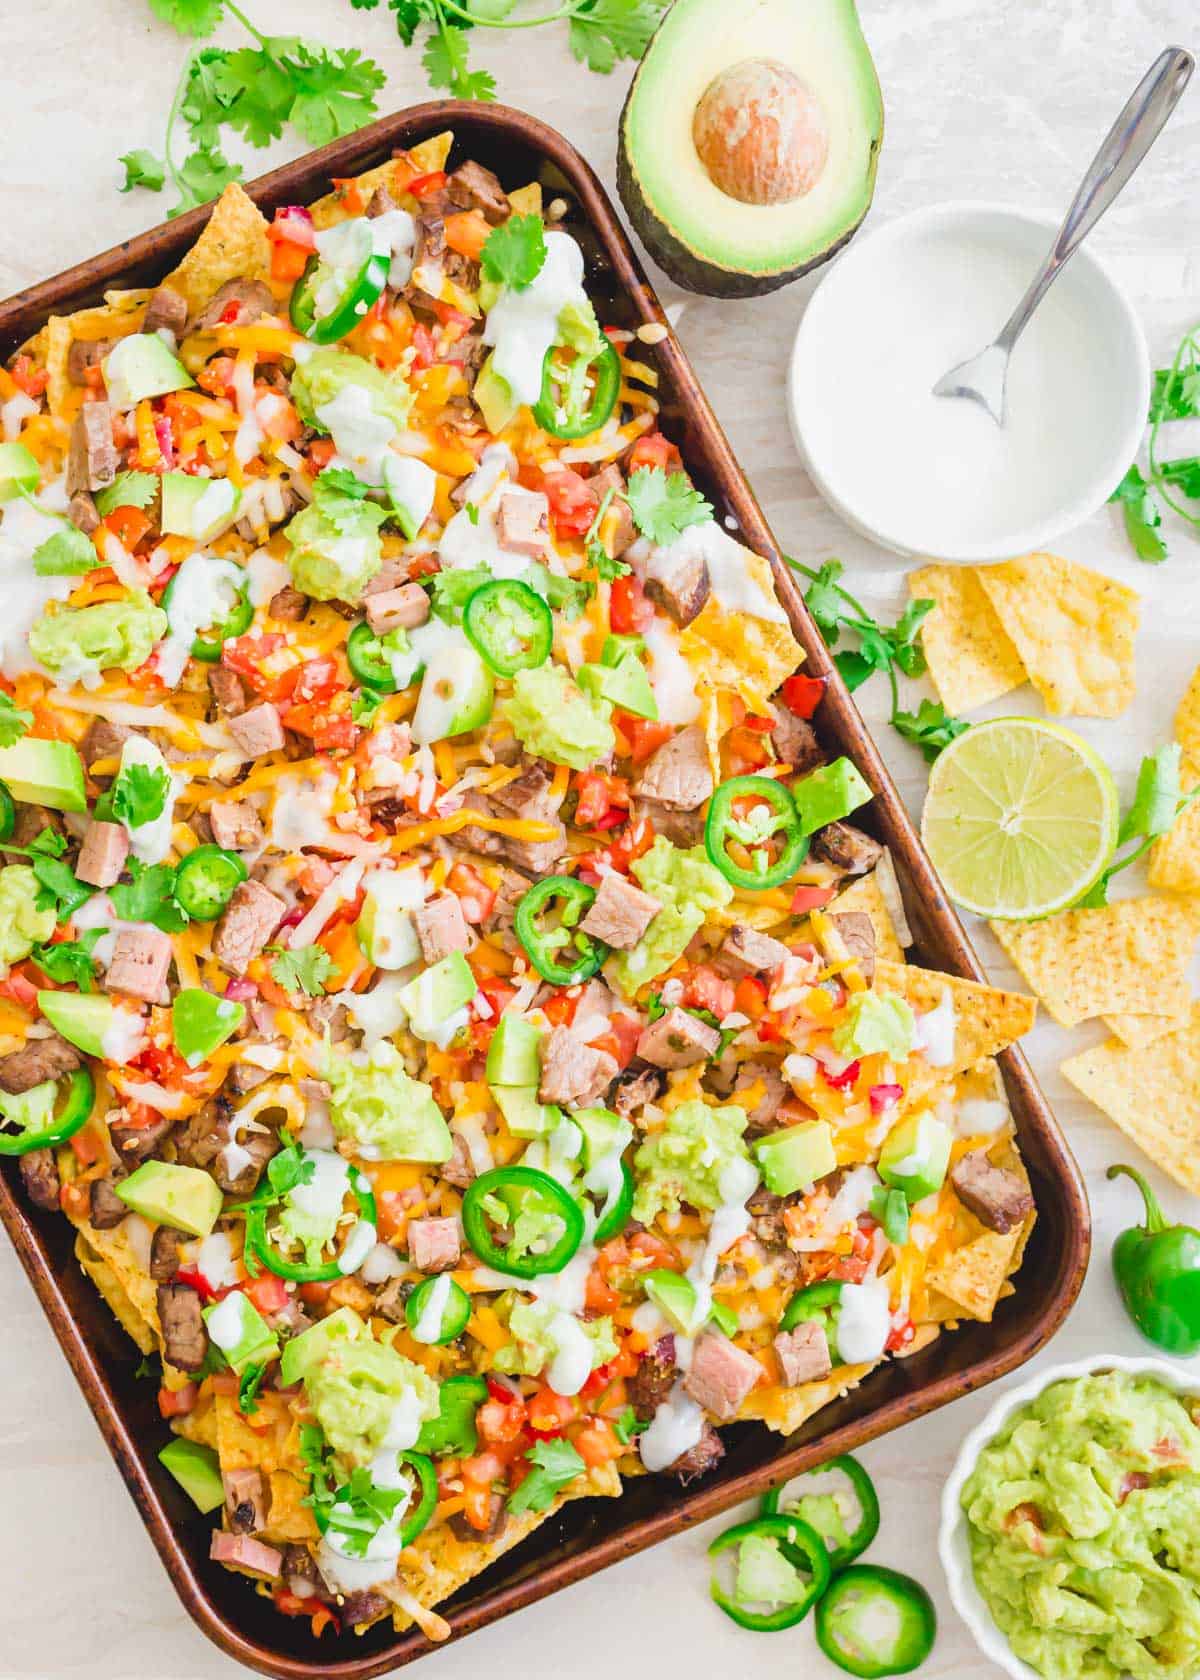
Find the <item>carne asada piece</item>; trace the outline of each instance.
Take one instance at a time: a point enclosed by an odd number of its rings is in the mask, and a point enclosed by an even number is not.
[[[951,1170],[950,1181],[961,1202],[989,1229],[1005,1235],[1024,1220],[1034,1209],[1032,1196],[1020,1178],[1013,1171],[995,1166],[988,1158],[985,1149],[979,1148],[963,1156]]]

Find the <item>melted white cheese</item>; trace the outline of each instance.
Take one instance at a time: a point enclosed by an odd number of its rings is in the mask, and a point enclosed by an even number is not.
[[[517,403],[533,406],[540,398],[544,360],[557,334],[559,316],[564,307],[574,303],[585,309],[589,303],[583,283],[584,269],[583,255],[574,238],[563,232],[550,232],[545,235],[546,256],[542,269],[530,285],[519,292],[506,285],[487,316],[483,342],[494,348],[494,369],[506,381]]]

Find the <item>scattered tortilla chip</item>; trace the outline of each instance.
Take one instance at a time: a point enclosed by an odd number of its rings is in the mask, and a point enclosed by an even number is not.
[[[1175,716],[1175,737],[1194,764],[1200,765],[1200,667],[1193,675]]]
[[[870,918],[875,933],[877,958],[903,965],[904,954],[885,898],[874,872],[857,879],[827,905],[827,914],[864,913]]]
[[[955,1044],[952,1064],[934,1071],[947,1077],[971,1067],[1015,1042],[1032,1028],[1036,1015],[1036,999],[912,965],[881,960],[877,963],[873,989],[901,994],[917,1014],[925,1014],[937,1008],[948,990],[955,1010]]]
[[[267,278],[270,268],[270,247],[266,236],[267,222],[255,204],[236,182],[225,188],[205,228],[176,270],[164,281],[186,298],[190,315],[195,315],[208,303],[223,284],[236,278]]]
[[[77,1227],[86,1246],[97,1258],[109,1267],[140,1321],[151,1329],[155,1345],[158,1339],[159,1325],[157,1306],[157,1286],[130,1240],[125,1227],[130,1222],[126,1221],[111,1230],[98,1230],[83,1222]]]
[[[1149,884],[1154,888],[1183,893],[1200,893],[1200,798],[1185,808],[1167,834],[1157,841],[1151,849],[1148,874]],[[1181,768],[1182,791],[1192,791],[1200,777],[1185,760]],[[1200,694],[1196,702],[1197,709],[1196,732],[1200,738]],[[1181,725],[1177,717],[1177,734]]]
[[[1185,1027],[1156,1041],[1152,1058],[1113,1039],[1068,1059],[1060,1068],[1065,1078],[1100,1109],[1164,1171],[1193,1194],[1200,1194],[1200,1005],[1193,1004]]]
[[[721,758],[721,743],[734,724],[736,696],[731,690],[704,684],[700,686],[701,708],[701,720],[704,731],[708,762],[715,782],[719,784],[723,777]]]
[[[188,1440],[210,1447],[215,1453],[217,1449],[217,1422],[214,1396],[210,1393],[202,1393],[191,1411],[172,1420],[172,1430]]]
[[[77,1232],[74,1254],[82,1269],[91,1280],[118,1321],[143,1354],[151,1354],[158,1344],[156,1330],[138,1311],[113,1268],[91,1248],[82,1232]]]
[[[78,311],[68,316],[51,316],[43,330],[44,365],[48,374],[47,405],[50,413],[58,418],[73,418],[82,400],[83,387],[75,384],[68,377],[67,364],[71,346],[77,338],[88,342],[125,337],[140,328],[147,291],[131,291],[123,293],[109,293],[105,304]]]
[[[925,1273],[929,1289],[949,1303],[957,1315],[990,1322],[1007,1278],[1015,1271],[1036,1214],[1006,1234],[990,1230],[963,1209],[962,1219],[977,1233]],[[995,1165],[1017,1174],[1028,1190],[1030,1182],[1023,1162],[1012,1140],[1005,1140],[988,1152]],[[931,1295],[931,1313],[938,1317],[946,1308]]]
[[[945,708],[951,715],[974,709],[1022,685],[1027,679],[1026,670],[994,607],[971,566],[930,565],[908,575],[908,586],[913,599],[933,599],[938,604],[922,623],[920,635],[932,682]]]
[[[775,596],[770,564],[762,557],[743,547],[741,552],[746,573],[763,595],[764,609],[772,615],[764,618],[741,610],[733,613],[712,594],[697,617],[681,633],[679,647],[701,683],[720,686],[737,692],[755,714],[769,715],[770,695],[804,662],[804,651],[795,640]]]
[[[1035,923],[992,922],[992,931],[1056,1022],[1067,1027],[1098,1015],[1147,1014],[1183,1016],[1189,1007],[1190,995],[1184,972],[1198,932],[1195,919],[1177,903],[1157,896],[1120,901],[1102,908],[1071,910]]]
[[[760,1384],[747,1396],[738,1413],[739,1420],[755,1420],[763,1422],[769,1429],[782,1434],[790,1434],[799,1429],[807,1419],[857,1386],[875,1366],[866,1363],[836,1367],[827,1378],[790,1387],[779,1384]]]
[[[1129,1013],[1104,1016],[1104,1023],[1115,1036],[1131,1048],[1145,1048],[1170,1032],[1178,1030],[1186,1021],[1188,1012],[1185,1008],[1179,1015]]]
[[[1138,593],[1103,574],[1051,554],[1034,554],[979,569],[977,576],[1032,681],[1053,715],[1116,717],[1133,699],[1135,688],[1134,639],[1138,624]]]

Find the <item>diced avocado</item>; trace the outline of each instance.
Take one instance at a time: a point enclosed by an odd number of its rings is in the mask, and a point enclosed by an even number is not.
[[[421,950],[411,912],[423,901],[425,889],[421,872],[414,867],[394,870],[374,869],[364,879],[365,893],[361,912],[355,926],[356,939],[364,954],[375,966],[392,971],[403,968],[420,959]]]
[[[103,1039],[115,1015],[115,1006],[109,997],[100,993],[42,990],[37,994],[41,1013],[60,1035],[88,1055],[100,1057],[104,1054]]]
[[[608,700],[614,707],[653,721],[658,718],[658,705],[645,667],[636,655],[628,653],[612,666],[605,663],[582,665],[575,676],[579,686],[599,699]]]
[[[910,1205],[938,1191],[946,1177],[953,1138],[950,1128],[927,1112],[907,1116],[889,1133],[882,1146],[877,1169],[880,1177],[888,1185],[903,1192]]]
[[[784,1196],[811,1185],[834,1170],[837,1165],[830,1126],[824,1120],[814,1120],[773,1133],[755,1143],[754,1151],[768,1189],[774,1194]]]
[[[620,118],[618,188],[634,227],[657,262],[683,287],[713,296],[750,296],[776,289],[827,260],[849,240],[871,206],[883,129],[883,107],[878,79],[853,0],[757,0],[753,6],[731,5],[728,0],[675,0],[645,53]]]
[[[633,1123],[600,1106],[574,1110],[571,1117],[584,1134],[584,1167],[589,1170],[602,1158],[627,1147],[633,1138]]]
[[[538,1102],[536,1088],[495,1087],[493,1095],[511,1134],[525,1138],[541,1137],[554,1129],[563,1119],[562,1110],[553,1105],[545,1105]]]
[[[24,493],[34,494],[39,487],[40,469],[37,460],[23,444],[9,442],[0,444],[0,504]]]
[[[285,1343],[281,1357],[280,1378],[285,1387],[305,1379],[307,1372],[323,1361],[334,1342],[342,1338],[353,1338],[361,1331],[362,1321],[350,1307],[342,1307]]]
[[[536,1089],[540,1078],[540,1046],[542,1035],[537,1027],[524,1017],[505,1013],[500,1019],[489,1045],[486,1066],[486,1078],[490,1086]]]
[[[476,980],[462,952],[456,950],[417,976],[400,991],[399,1000],[408,1015],[410,1029],[416,1037],[432,1042],[442,1034],[449,1019],[465,1007],[478,989]]]
[[[207,1514],[221,1506],[224,1500],[224,1491],[218,1457],[210,1447],[176,1436],[158,1454],[159,1461],[175,1479],[202,1513]]]
[[[244,1004],[203,990],[188,988],[177,993],[172,1004],[172,1033],[175,1047],[191,1068],[195,1068],[231,1037],[245,1019],[246,1012]]]
[[[737,1334],[740,1328],[740,1321],[735,1311],[725,1303],[719,1302],[713,1302],[709,1314],[709,1322],[715,1325],[721,1333],[731,1338]]]
[[[412,739],[419,745],[430,745],[440,740],[466,733],[484,724],[491,715],[494,701],[494,680],[492,672],[463,636],[462,643],[450,642],[438,647],[429,655],[412,724]]]
[[[506,380],[495,372],[494,356],[490,355],[478,372],[472,394],[472,399],[481,412],[489,432],[499,434],[516,415],[519,407]]]
[[[181,1165],[150,1160],[142,1164],[126,1179],[116,1185],[116,1194],[135,1212],[154,1222],[169,1225],[197,1237],[206,1237],[213,1230],[222,1209],[222,1192],[214,1179],[206,1171]]]
[[[842,757],[815,770],[791,786],[804,834],[810,834],[832,822],[842,820],[873,797],[870,788],[850,759]]]
[[[230,1367],[239,1375],[249,1364],[262,1363],[274,1357],[279,1351],[278,1339],[243,1290],[235,1290],[221,1300],[203,1309],[203,1315],[210,1339],[221,1351]]]
[[[646,643],[642,636],[634,634],[607,634],[602,647],[600,663],[605,666],[618,667],[628,653],[642,659],[646,652]]]
[[[184,366],[158,335],[153,334],[133,334],[119,340],[101,363],[108,398],[115,408],[126,410],[135,407],[140,401],[193,386],[195,382]]]
[[[203,543],[211,541],[235,522],[243,494],[229,479],[221,478],[213,479],[180,472],[169,472],[162,475],[161,528],[164,534],[176,534]]]
[[[699,1305],[695,1283],[685,1275],[662,1267],[644,1274],[643,1284],[647,1296],[682,1334],[692,1335],[702,1326],[697,1322]]]
[[[384,458],[383,471],[384,485],[395,516],[407,540],[414,540],[432,509],[436,488],[437,474],[428,464],[410,456],[401,456],[391,452]]]
[[[36,738],[27,735],[11,746],[0,749],[0,779],[6,783],[15,801],[37,804],[65,812],[82,813],[87,809],[83,767],[76,748],[65,741]]]

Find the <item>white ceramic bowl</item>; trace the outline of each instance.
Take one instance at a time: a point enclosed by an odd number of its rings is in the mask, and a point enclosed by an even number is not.
[[[963,563],[1002,559],[1044,547],[1102,506],[1133,461],[1144,432],[1150,391],[1150,365],[1140,323],[1120,288],[1085,245],[1062,270],[1013,352],[1009,381],[1009,422],[1003,434],[976,404],[954,399],[931,399],[932,385],[952,366],[978,352],[999,330],[1052,243],[1058,219],[990,203],[949,203],[905,215],[858,239],[827,272],[810,300],[797,333],[789,368],[788,405],[794,440],[821,495],[859,533],[897,553]]]
[[[982,1450],[1009,1420],[1013,1413],[1058,1381],[1107,1370],[1154,1376],[1173,1391],[1195,1394],[1199,1389],[1195,1372],[1161,1359],[1114,1356],[1097,1356],[1049,1367],[1031,1379],[1002,1393],[979,1425],[966,1436],[942,1494],[939,1530],[939,1554],[952,1602],[983,1654],[1015,1680],[1043,1680],[1043,1676],[1015,1655],[994,1620],[974,1581],[968,1542],[968,1524],[960,1502],[962,1489]]]

